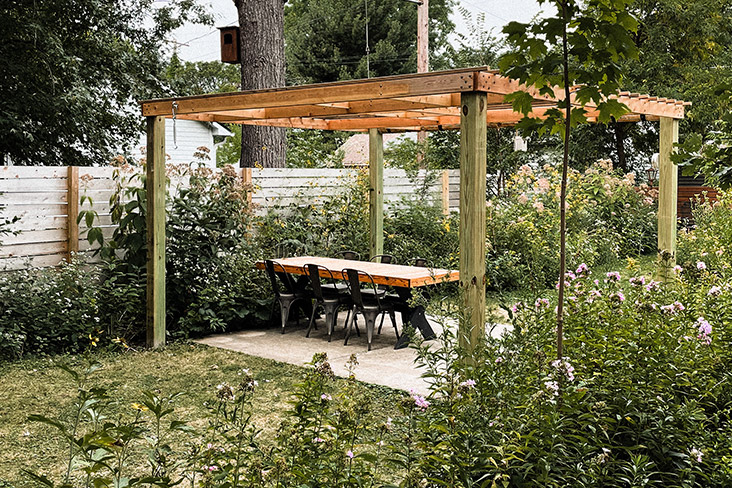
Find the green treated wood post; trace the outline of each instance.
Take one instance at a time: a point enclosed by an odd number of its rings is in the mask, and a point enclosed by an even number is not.
[[[165,224],[166,216],[165,207],[166,185],[165,160],[165,117],[147,117],[146,189],[147,209],[146,215],[147,225],[147,309],[146,313],[147,341],[147,347],[159,347],[165,345],[166,332],[165,279]]]
[[[679,134],[679,120],[661,116],[660,121],[659,161],[659,185],[658,222],[658,248],[659,252],[657,273],[657,277],[664,281],[673,275],[673,268],[676,263],[677,208],[678,182],[678,168],[671,160],[671,154],[675,151],[674,144],[678,142]]]
[[[370,257],[381,254],[383,254],[383,217],[384,213],[383,176],[384,157],[383,144],[383,134],[377,129],[369,129],[369,212],[370,236],[369,249]]]
[[[471,353],[485,332],[485,261],[486,211],[486,107],[487,103],[486,94],[481,92],[466,92],[461,94],[460,186],[460,220],[459,231],[460,283],[463,300],[463,310],[459,326],[459,344]]]

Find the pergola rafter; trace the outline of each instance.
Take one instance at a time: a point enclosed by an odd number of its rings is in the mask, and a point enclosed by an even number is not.
[[[148,118],[148,200],[159,197],[158,193],[163,190],[165,153],[160,134],[167,118],[291,128],[370,132],[370,252],[377,255],[383,247],[382,217],[383,213],[382,182],[383,152],[381,132],[461,129],[460,238],[460,273],[464,299],[464,317],[461,321],[461,336],[469,347],[484,330],[485,252],[485,142],[487,127],[513,126],[523,118],[505,100],[506,95],[521,90],[532,95],[532,116],[540,118],[563,97],[563,90],[557,88],[552,95],[544,95],[486,67],[482,67],[272,89],[142,101],[142,114]],[[661,121],[660,146],[659,249],[675,253],[676,171],[669,157],[678,138],[678,120],[684,117],[686,102],[621,91],[614,98],[628,107],[629,111],[618,122]],[[148,210],[148,344],[155,346],[165,343],[164,262],[164,206],[156,199],[152,211]],[[597,107],[589,103],[585,106],[589,122],[597,122]],[[572,104],[578,106],[573,89]]]

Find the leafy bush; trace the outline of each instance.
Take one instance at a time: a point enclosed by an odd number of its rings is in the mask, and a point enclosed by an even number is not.
[[[359,172],[356,178],[344,180],[342,188],[336,194],[322,202],[312,203],[302,206],[302,201],[284,208],[269,208],[267,213],[256,221],[257,245],[271,255],[278,252],[285,253],[293,248],[305,253],[313,255],[334,256],[340,250],[355,250],[365,257],[368,253],[369,242],[368,219],[368,175],[364,172]],[[283,243],[288,243],[289,249],[281,249]]]
[[[445,216],[440,205],[432,204],[424,200],[403,200],[389,210],[384,220],[384,252],[394,255],[399,263],[410,264],[411,260],[418,257],[427,259],[433,266],[451,269],[456,269],[459,265],[458,254],[459,246],[458,235],[459,219],[456,213]]]
[[[75,260],[71,263],[64,262],[59,268],[33,269],[0,274],[0,359],[14,359],[29,353],[41,353],[78,352],[88,345],[90,340],[95,340],[104,327],[100,318],[98,290],[100,283],[99,273],[92,269],[86,269],[81,262]]]
[[[539,288],[555,283],[559,266],[559,193],[560,176],[556,168],[546,165],[538,172],[525,164],[508,183],[505,196],[489,200],[487,232],[488,244],[487,273],[490,283],[496,288],[521,288],[528,284]],[[623,257],[638,255],[656,250],[655,205],[651,190],[643,185],[636,187],[632,173],[622,177],[615,175],[609,161],[601,161],[581,173],[570,169],[568,188],[567,223],[568,237],[568,261],[572,267],[584,262],[590,265],[604,264]]]
[[[447,486],[625,486],[704,487],[730,485],[732,391],[728,342],[732,329],[732,284],[706,272],[698,285],[680,280],[665,286],[638,276],[625,283],[618,282],[619,274],[613,272],[593,278],[584,266],[568,276],[567,314],[565,318],[565,360],[556,360],[555,304],[545,299],[516,304],[511,311],[512,328],[500,337],[487,339],[473,360],[456,353],[457,338],[446,332],[442,348],[420,350],[434,384],[431,405],[420,422],[420,468],[428,480],[442,480]]]
[[[717,202],[711,202],[705,199],[700,200],[693,209],[694,229],[682,229],[678,235],[677,261],[688,277],[695,278],[703,274],[703,270],[727,277],[732,276],[732,192],[720,192]]]
[[[252,240],[250,229],[252,218],[251,209],[246,197],[246,189],[233,168],[227,167],[215,174],[208,168],[186,169],[171,166],[167,171],[173,180],[189,177],[189,187],[169,189],[166,228],[166,304],[168,311],[168,331],[174,336],[194,336],[238,326],[245,320],[262,320],[268,316],[269,303],[263,290],[266,282],[253,265],[260,255]],[[145,299],[143,281],[146,275],[147,229],[145,220],[146,200],[143,175],[129,169],[118,173],[118,191],[113,198],[112,219],[117,226],[111,240],[103,244],[102,255],[110,265],[107,281],[115,285],[106,289],[113,295],[128,291],[125,302],[135,304],[131,310],[144,310]],[[130,313],[127,324],[118,324],[126,330],[141,332],[144,321],[140,313]]]

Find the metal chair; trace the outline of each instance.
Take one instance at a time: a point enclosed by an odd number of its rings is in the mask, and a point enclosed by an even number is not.
[[[431,267],[431,265],[430,261],[425,258],[421,258],[419,257],[414,259],[412,265],[416,267]]]
[[[370,261],[377,262],[384,264],[397,264],[397,262],[394,256],[387,254],[379,254],[370,258]]]
[[[348,250],[344,250],[346,251],[341,251],[337,253],[342,259],[349,260],[355,260],[357,261],[361,259],[360,253],[359,253],[355,251]]]
[[[287,258],[287,257],[307,255],[307,248],[306,244],[296,239],[287,239],[276,244],[275,249],[275,256],[278,258]]]
[[[330,342],[337,322],[338,310],[343,305],[348,306],[348,315],[346,319],[346,324],[348,323],[350,316],[352,301],[347,285],[342,283],[337,283],[331,271],[326,267],[315,264],[307,264],[302,268],[309,279],[313,294],[313,310],[310,319],[309,325],[305,337],[309,337],[311,331],[315,326],[315,318],[317,307],[322,306],[325,313],[325,323],[328,335],[328,341]],[[330,280],[330,283],[323,284],[321,281],[324,273],[326,276],[326,280]],[[357,334],[358,332],[358,327],[356,326]]]
[[[280,304],[281,318],[281,331],[284,335],[286,325],[289,318],[291,308],[296,301],[301,300],[306,300],[311,297],[304,289],[297,290],[290,276],[282,265],[271,260],[265,260],[265,268],[270,280],[276,300]],[[281,284],[284,290],[279,289]]]
[[[342,271],[347,277],[347,281],[353,302],[351,313],[351,319],[348,325],[344,345],[347,345],[349,339],[351,334],[352,326],[355,322],[357,313],[361,313],[364,317],[366,324],[366,328],[368,351],[371,350],[376,318],[383,313],[389,313],[398,340],[399,334],[396,322],[394,309],[392,305],[381,300],[376,290],[376,286],[372,276],[365,272],[347,268]],[[361,291],[361,277],[365,277],[365,282],[370,284],[375,293],[367,298]]]

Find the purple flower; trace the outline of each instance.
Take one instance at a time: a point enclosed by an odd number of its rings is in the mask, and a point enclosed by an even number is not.
[[[704,261],[698,261],[696,265],[697,269],[700,270],[705,270],[707,267]]]
[[[325,442],[325,440],[319,437],[315,437],[312,442],[315,443],[321,443]]]
[[[710,336],[712,332],[712,327],[710,323],[702,317],[699,317],[696,322],[697,327],[699,332],[697,338],[704,342],[708,345],[711,344],[711,338]]]
[[[476,383],[475,380],[471,379],[469,379],[464,381],[459,384],[460,387],[468,388],[472,388],[475,387]]]
[[[554,395],[557,396],[558,394],[559,389],[559,385],[557,381],[547,381],[543,383],[547,389],[548,390]]]
[[[625,297],[623,293],[620,291],[611,294],[609,298],[612,300],[616,300],[621,303],[625,301]]]
[[[680,273],[684,270],[683,269],[681,266],[677,265],[675,265],[673,269],[675,273],[679,274]]]
[[[645,286],[646,291],[650,292],[655,291],[659,288],[659,284],[661,283],[656,281],[652,280]]]
[[[545,298],[541,298],[536,300],[535,305],[536,308],[539,309],[550,306],[549,305],[549,300]]]
[[[637,277],[634,277],[630,278],[629,283],[634,286],[640,286],[645,284],[645,277],[641,276]]]
[[[719,296],[721,293],[721,289],[720,287],[715,285],[716,286],[712,286],[708,292],[708,295],[711,296]]]
[[[599,298],[602,296],[600,291],[595,289],[594,289],[589,292],[589,295],[587,300],[589,303],[593,303],[595,299]]]
[[[430,402],[423,397],[416,393],[415,389],[410,389],[410,397],[414,400],[416,407],[423,411],[427,409],[430,405]]]
[[[584,263],[583,263],[581,264],[580,264],[576,271],[576,273],[577,275],[582,276],[589,271],[589,267]]]
[[[697,462],[700,463],[702,462],[702,451],[696,448],[692,448],[689,453],[691,458]]]
[[[323,393],[321,396],[321,400],[328,401],[332,400],[332,399],[331,395],[327,394],[328,393]]]
[[[575,380],[574,373],[575,369],[571,364],[568,358],[565,357],[560,360],[558,359],[551,362],[551,366],[561,373],[565,375],[569,382]]]
[[[354,457],[354,453],[350,450],[349,449],[346,453],[346,456],[351,459],[355,458]]]
[[[505,359],[501,356],[499,356],[495,359],[495,363],[498,364],[502,363],[504,360]]]
[[[611,271],[606,274],[607,278],[611,281],[620,281],[621,277],[620,273],[616,271]]]

